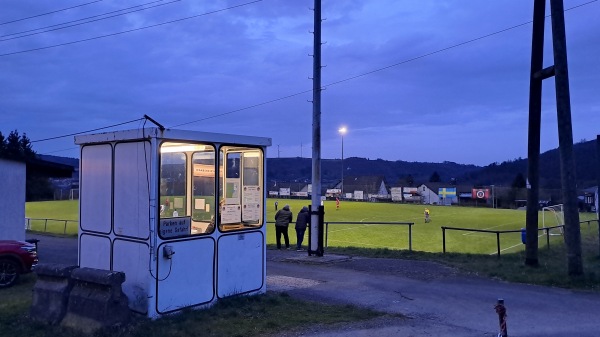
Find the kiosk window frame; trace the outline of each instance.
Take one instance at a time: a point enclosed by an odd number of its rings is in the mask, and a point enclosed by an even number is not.
[[[259,147],[228,145],[215,146],[214,144],[167,141],[160,144],[159,170],[159,183],[158,200],[160,204],[159,219],[159,235],[164,239],[201,235],[213,233],[216,227],[222,232],[241,230],[250,230],[263,227],[264,217],[264,150]]]
[[[159,175],[159,201],[160,205],[159,216],[159,235],[164,239],[210,234],[214,232],[216,211],[215,196],[217,174],[215,173],[217,148],[213,144],[167,141],[160,144]],[[171,196],[168,192],[173,192],[173,188],[169,191],[168,182],[177,181],[177,193],[183,195]],[[203,193],[208,195],[197,195],[196,192]],[[171,167],[167,165],[176,165],[181,167]]]
[[[261,148],[232,146],[222,146],[219,150],[219,193],[220,197],[219,218],[219,229],[224,232],[238,230],[246,230],[259,228],[263,225],[264,205],[263,179],[264,175],[264,153]]]

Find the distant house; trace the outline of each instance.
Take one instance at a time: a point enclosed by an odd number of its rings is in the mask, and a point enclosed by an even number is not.
[[[418,192],[421,196],[424,204],[437,204],[439,203],[438,190],[437,188],[433,189],[435,188],[430,187],[426,184],[421,184],[418,188]]]
[[[343,184],[339,183],[334,187],[342,190],[342,195],[347,198],[351,193],[351,198],[355,200],[387,199],[390,199],[390,193],[387,188],[384,176],[348,176],[344,177]]]
[[[268,181],[266,189],[269,197],[276,198],[280,197],[281,198],[307,198],[310,194],[308,188],[309,184],[301,182],[292,182],[272,181]]]
[[[28,174],[33,170],[37,176],[42,176],[48,179],[54,190],[54,200],[71,199],[78,199],[79,183],[79,160],[75,158],[62,157],[47,155],[36,155],[36,158],[28,160],[27,165]]]
[[[583,190],[583,195],[579,197],[580,209],[586,211],[597,212],[598,200],[597,202],[598,194],[598,186],[593,186]]]

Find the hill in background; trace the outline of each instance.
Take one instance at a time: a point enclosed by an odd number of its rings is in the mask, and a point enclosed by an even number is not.
[[[468,165],[451,162],[435,163],[378,160],[371,160],[364,158],[351,157],[344,160],[344,175],[383,175],[390,186],[417,186],[422,183],[429,182],[434,172],[438,173],[441,182],[487,186],[491,185],[506,186],[511,186],[519,174],[527,177],[527,159],[517,159],[500,163],[495,163],[482,167],[474,165]],[[309,182],[311,178],[311,158],[268,158],[268,166],[267,177],[268,181],[282,181]],[[596,185],[596,140],[580,142],[574,145],[574,155],[576,166],[576,173],[578,188],[583,188]],[[556,189],[561,187],[560,178],[560,158],[558,148],[540,154],[540,188],[549,189]],[[334,184],[340,180],[342,169],[341,159],[323,159],[322,164],[322,181],[325,186]],[[408,176],[412,177],[412,184],[407,183]]]
[[[380,159],[372,160],[365,158],[352,157],[344,159],[344,176],[383,175],[389,186],[415,186],[428,182],[436,172],[441,182],[484,186],[494,185],[501,186],[511,186],[519,174],[527,177],[527,159],[517,159],[500,163],[493,163],[484,167],[450,162],[437,163],[397,161],[389,161]],[[312,169],[312,160],[308,158],[267,158],[267,180],[272,181],[309,183],[311,179]],[[597,164],[596,151],[596,140],[574,143],[574,155],[576,166],[576,173],[578,188],[584,188],[596,185]],[[556,189],[561,187],[560,180],[560,156],[557,148],[543,153],[540,157],[540,188],[547,189]],[[342,170],[342,164],[340,159],[322,159],[321,170],[323,186],[331,186],[340,181]],[[71,158],[47,155],[38,155],[41,159],[62,164],[78,167],[80,161],[76,158]]]

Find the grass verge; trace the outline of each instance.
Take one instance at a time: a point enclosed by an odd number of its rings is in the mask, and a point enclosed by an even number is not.
[[[555,243],[550,248],[544,247],[539,249],[538,256],[539,265],[536,267],[524,266],[525,252],[507,253],[498,257],[494,255],[480,254],[413,252],[405,250],[394,250],[383,248],[372,249],[351,247],[328,247],[326,253],[355,256],[424,260],[437,262],[452,266],[466,272],[486,277],[494,278],[512,282],[550,286],[573,289],[600,291],[600,259],[597,244],[593,239],[588,238],[582,241],[584,276],[568,276],[568,268],[566,259],[567,253],[564,243]]]
[[[294,331],[308,325],[327,325],[338,323],[366,320],[386,315],[382,313],[347,305],[329,305],[297,300],[284,293],[268,293],[263,295],[234,297],[222,300],[208,310],[185,310],[179,314],[165,317],[153,321],[145,318],[135,318],[132,323],[125,327],[104,329],[95,333],[93,337],[146,337],[171,336],[175,337],[204,336],[261,336],[286,331]],[[49,326],[33,322],[27,317],[31,302],[31,292],[35,279],[35,275],[26,275],[15,287],[0,290],[1,299],[0,304],[0,337],[26,336],[30,337],[57,336],[73,337],[90,336],[70,329],[57,326]]]

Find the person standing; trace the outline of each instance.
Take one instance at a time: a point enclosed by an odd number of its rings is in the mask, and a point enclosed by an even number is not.
[[[425,222],[425,223],[429,223],[430,221],[430,212],[428,208],[426,208],[424,212]]]
[[[278,200],[276,200],[274,204],[276,212],[278,209]]]
[[[275,217],[275,221],[277,249],[281,249],[281,236],[283,235],[286,247],[286,250],[290,248],[288,232],[289,223],[293,221],[293,215],[290,210],[289,205],[286,204],[282,209],[276,212]]]
[[[336,210],[339,210],[340,206],[340,202],[339,198],[336,197]]]
[[[310,223],[310,215],[308,209],[305,205],[300,211],[297,216],[295,227],[296,232],[297,236],[297,251],[302,251],[302,244],[305,232],[307,227]]]

